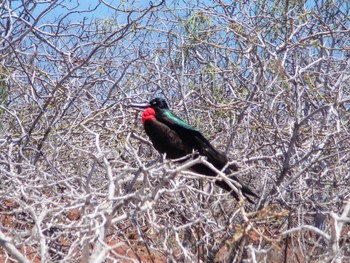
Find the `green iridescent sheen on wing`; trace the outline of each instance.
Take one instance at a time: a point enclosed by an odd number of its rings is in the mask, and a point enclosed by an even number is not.
[[[186,129],[194,131],[199,132],[199,130],[193,127],[178,117],[169,110],[163,110],[162,114],[170,123],[178,125]]]

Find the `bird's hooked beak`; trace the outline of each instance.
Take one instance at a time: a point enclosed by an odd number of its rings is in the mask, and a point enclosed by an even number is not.
[[[149,103],[131,103],[133,104],[129,104],[129,107],[140,109],[144,109],[150,107],[151,107]]]

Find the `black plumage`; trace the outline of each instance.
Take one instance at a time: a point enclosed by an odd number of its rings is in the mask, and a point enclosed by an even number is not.
[[[225,154],[215,149],[211,144],[199,131],[182,120],[173,113],[170,110],[165,100],[160,98],[155,98],[147,105],[133,105],[131,106],[146,108],[142,116],[142,120],[145,131],[156,150],[162,154],[165,153],[167,158],[173,159],[177,159],[197,152],[197,155],[205,156],[207,159],[216,169],[221,170],[225,168],[224,173],[229,176],[229,178],[239,183],[237,176],[229,175],[239,170],[235,164],[228,165],[228,160]],[[217,173],[204,164],[195,164],[190,168],[194,171],[201,174],[209,176],[216,176]],[[259,197],[247,187],[241,184],[238,185],[240,189],[247,200],[253,203],[249,196],[254,197]],[[239,200],[238,196],[225,181],[216,180],[215,184],[227,191],[231,191],[232,196]]]

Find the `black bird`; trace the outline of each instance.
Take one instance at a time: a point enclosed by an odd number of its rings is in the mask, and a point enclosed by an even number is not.
[[[249,197],[259,197],[247,187],[240,184],[237,177],[229,175],[239,170],[237,166],[233,164],[227,166],[228,160],[225,154],[215,149],[207,139],[201,134],[199,130],[191,126],[172,113],[164,99],[159,98],[155,98],[146,105],[134,104],[129,106],[139,108],[146,108],[142,115],[142,121],[144,129],[151,141],[155,149],[163,155],[165,152],[167,158],[172,159],[178,159],[196,152],[200,155],[206,157],[208,162],[210,162],[216,169],[221,170],[225,168],[224,172],[231,179],[239,183],[240,189],[249,202],[254,203]],[[208,176],[216,176],[217,173],[204,164],[195,164],[190,168],[196,172]],[[240,200],[236,192],[232,190],[230,186],[224,181],[217,181],[214,183],[226,191],[230,191],[232,196],[238,200]]]

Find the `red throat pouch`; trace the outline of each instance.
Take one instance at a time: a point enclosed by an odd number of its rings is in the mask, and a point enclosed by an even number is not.
[[[142,121],[143,125],[147,120],[156,120],[155,114],[155,110],[152,108],[146,108],[142,115]]]

